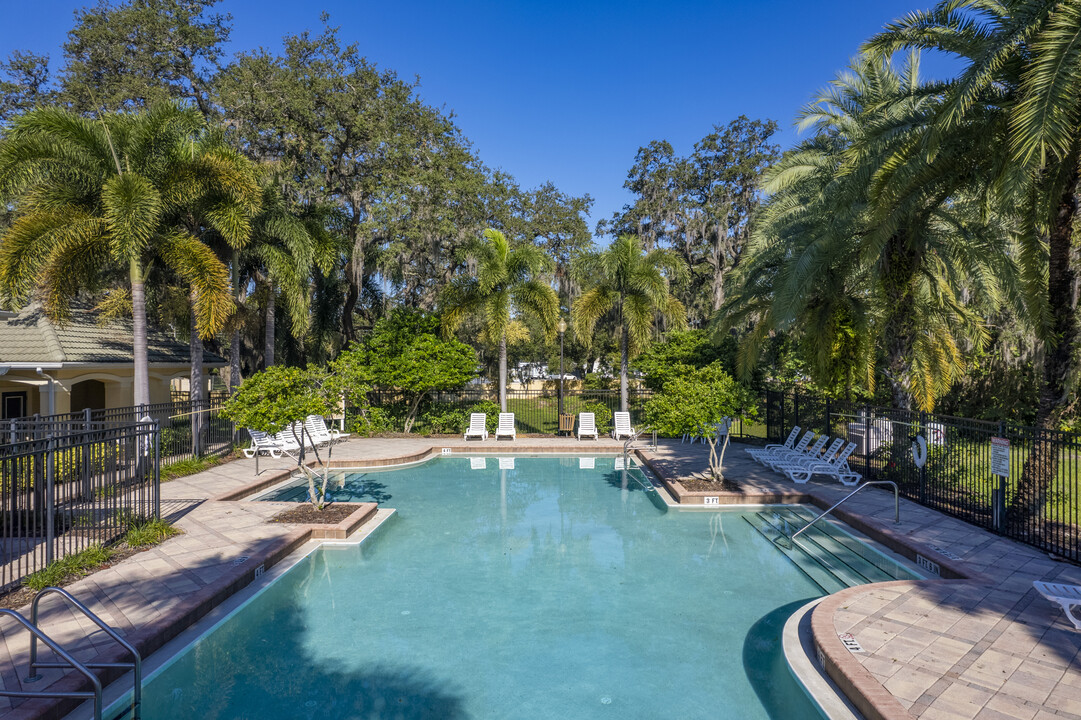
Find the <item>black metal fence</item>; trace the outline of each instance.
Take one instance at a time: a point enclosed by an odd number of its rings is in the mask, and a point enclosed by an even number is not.
[[[1081,560],[1081,434],[936,414],[856,404],[793,392],[767,391],[765,399],[766,437],[769,442],[781,442],[794,425],[857,443],[849,465],[868,480],[894,480],[903,496],[932,508],[1076,562]],[[992,437],[1009,441],[1009,477],[1001,477],[992,473]],[[923,438],[927,446],[926,462],[918,467],[912,446],[917,435]]]
[[[160,516],[160,465],[159,428],[157,422],[129,423],[96,420],[89,429],[82,420],[64,425],[61,421],[50,420],[50,436],[0,444],[0,592],[6,591],[55,560],[86,549],[92,545],[111,543],[126,533],[133,523]]]
[[[162,462],[166,464],[209,455],[223,455],[233,448],[235,431],[233,423],[220,415],[221,401],[206,401],[175,400],[166,403],[93,410],[44,416],[37,415],[0,421],[0,444],[41,440],[53,435],[79,431],[89,431],[116,424],[134,424],[148,417],[159,424]]]

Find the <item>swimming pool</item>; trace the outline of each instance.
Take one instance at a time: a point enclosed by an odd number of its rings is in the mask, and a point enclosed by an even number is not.
[[[613,458],[544,457],[492,458],[440,457],[422,465],[383,472],[344,474],[334,491],[397,508],[397,514],[361,545],[325,545],[305,558],[178,657],[145,685],[143,717],[260,718],[753,718],[818,719],[822,716],[789,673],[780,645],[781,628],[791,612],[824,592],[745,519],[746,511],[668,512],[639,469],[615,470]]]

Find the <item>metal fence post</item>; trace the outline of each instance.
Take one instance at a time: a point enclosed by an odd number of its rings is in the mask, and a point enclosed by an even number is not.
[[[160,423],[155,421],[153,430],[154,436],[154,451],[153,484],[152,489],[154,500],[154,519],[161,519],[160,471]]]
[[[863,446],[865,464],[864,475],[864,480],[870,480],[870,461],[872,437],[871,434],[871,407],[865,404],[863,407],[865,426],[864,431],[864,448]]]
[[[46,528],[46,565],[54,561],[55,554],[54,548],[55,540],[55,499],[54,495],[55,485],[55,462],[56,442],[54,437],[50,435],[47,440],[45,464],[46,470],[45,494]]]

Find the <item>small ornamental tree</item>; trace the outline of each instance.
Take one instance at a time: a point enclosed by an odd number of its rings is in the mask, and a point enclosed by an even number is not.
[[[304,369],[284,366],[272,366],[245,379],[237,391],[224,405],[221,413],[239,426],[271,433],[276,433],[287,429],[295,435],[298,443],[304,446],[303,432],[297,434],[294,423],[304,421],[308,415],[330,415],[339,404],[342,394],[341,383],[323,368]],[[317,448],[312,447],[321,469],[317,472],[302,462],[298,453],[297,466],[308,481],[309,497],[316,510],[325,506],[331,448],[327,450],[327,462],[323,461]],[[321,484],[316,488],[317,479]]]
[[[349,368],[357,382],[364,381],[374,387],[396,390],[404,395],[408,407],[403,431],[408,433],[414,424],[420,404],[429,393],[460,388],[477,376],[477,359],[475,351],[469,346],[455,339],[442,337],[440,319],[431,314],[399,308],[377,323],[368,337],[342,354],[341,366]]]
[[[645,406],[645,417],[649,426],[662,436],[678,436],[718,425],[726,418],[754,417],[758,414],[754,397],[748,389],[730,377],[717,362],[669,379],[659,394],[655,395]],[[726,434],[719,459],[716,453],[716,434],[706,434],[711,446],[710,471],[713,479],[723,479],[721,468],[728,438]]]

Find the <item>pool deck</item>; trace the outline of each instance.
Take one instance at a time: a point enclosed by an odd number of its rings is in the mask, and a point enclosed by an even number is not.
[[[893,494],[875,489],[861,493],[844,505],[843,519],[908,555],[918,553],[940,565],[947,580],[903,581],[850,588],[827,598],[815,609],[812,622],[816,643],[831,675],[868,719],[955,718],[1046,720],[1061,718],[1081,720],[1081,632],[1072,628],[1059,607],[1041,598],[1031,586],[1034,579],[1081,585],[1081,567],[1051,559],[1046,554],[901,499],[901,524],[893,525]],[[267,522],[285,503],[247,502],[236,499],[289,476],[289,463],[261,458],[258,478],[253,460],[240,460],[162,485],[163,511],[185,533],[83,579],[66,588],[147,655],[203,616],[213,607],[311,538],[312,527]],[[496,452],[619,451],[622,442],[520,437],[517,441],[464,442],[459,438],[352,439],[334,448],[333,464],[370,465],[423,459],[441,450]],[[722,503],[808,502],[827,507],[851,490],[826,480],[797,485],[755,463],[735,444],[725,458],[725,474],[739,483],[739,491],[717,491]],[[30,638],[7,617],[0,621],[0,682],[7,690],[76,689],[81,679],[52,669],[37,683],[23,683]],[[88,636],[86,623],[51,599],[44,614],[43,629],[83,660],[114,654],[99,632]],[[660,477],[675,482],[705,468],[708,447],[665,442],[645,458]],[[0,718],[61,717],[72,702],[0,699]],[[853,634],[863,652],[850,652],[837,636]],[[685,502],[701,502],[701,496],[687,496]]]

